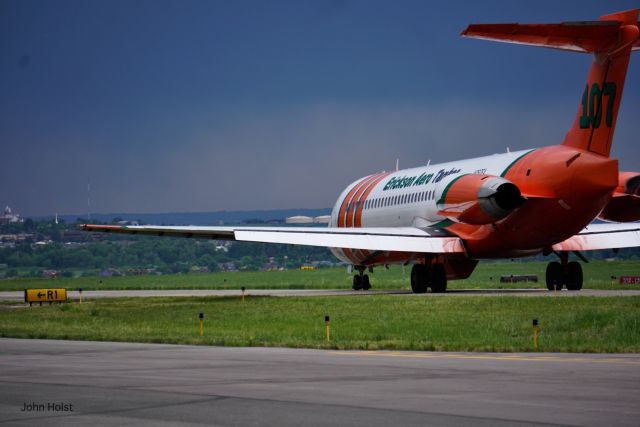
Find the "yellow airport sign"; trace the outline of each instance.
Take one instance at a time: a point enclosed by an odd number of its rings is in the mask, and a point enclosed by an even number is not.
[[[67,300],[67,292],[65,288],[48,288],[46,289],[25,289],[25,302],[31,303],[36,302],[62,302]]]

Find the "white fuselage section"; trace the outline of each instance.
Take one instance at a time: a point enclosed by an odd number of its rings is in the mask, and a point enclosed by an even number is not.
[[[349,185],[340,195],[332,211],[329,227],[400,227],[409,226],[422,227],[433,226],[446,219],[438,214],[440,209],[438,203],[447,186],[455,179],[466,174],[482,174],[500,176],[518,159],[533,150],[524,150],[470,159],[401,170],[391,173],[384,173],[360,179]]]

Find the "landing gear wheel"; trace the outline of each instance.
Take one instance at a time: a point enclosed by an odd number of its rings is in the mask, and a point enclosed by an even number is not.
[[[359,275],[354,275],[353,278],[353,282],[352,289],[355,290],[360,290],[363,288],[362,277]]]
[[[561,290],[563,286],[563,270],[562,265],[558,262],[555,261],[548,264],[546,270],[546,285],[549,291],[554,291],[554,284],[556,290]]]
[[[581,290],[583,282],[583,275],[581,265],[577,261],[572,261],[567,264],[565,270],[566,286],[568,290],[572,291],[576,291]]]
[[[447,284],[447,279],[446,272],[445,268],[443,264],[433,264],[431,271],[431,288],[433,293],[442,293],[446,292]]]
[[[366,291],[367,290],[371,289],[371,287],[368,275],[363,275],[362,278],[361,282],[362,286],[362,289]]]
[[[411,271],[411,286],[413,293],[417,294],[426,293],[428,282],[427,284],[428,271],[425,265],[421,264],[414,264]]]

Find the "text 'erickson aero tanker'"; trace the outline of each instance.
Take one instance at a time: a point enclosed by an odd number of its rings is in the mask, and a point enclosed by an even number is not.
[[[580,290],[583,282],[581,264],[567,261],[569,253],[574,252],[584,259],[579,251],[640,246],[640,222],[640,197],[640,172],[619,172],[618,162],[609,156],[631,52],[640,50],[638,9],[602,16],[598,21],[551,24],[502,24],[470,25],[461,36],[522,44],[593,54],[593,58],[574,122],[562,144],[442,164],[370,175],[350,184],[339,197],[333,209],[329,228],[295,227],[110,226],[106,225],[82,225],[83,230],[92,231],[322,246],[329,247],[338,258],[354,266],[357,271],[353,281],[353,289],[370,289],[369,278],[364,272],[374,266],[395,263],[412,263],[411,286],[415,293],[446,291],[447,280],[468,278],[479,259],[524,256],[555,253],[560,260],[548,263],[546,278],[548,288]],[[591,224],[595,218],[611,222]]]

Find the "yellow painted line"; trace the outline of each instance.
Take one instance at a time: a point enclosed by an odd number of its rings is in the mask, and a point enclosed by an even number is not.
[[[409,353],[378,351],[335,351],[331,353],[336,355],[359,356],[389,357],[423,359],[460,359],[506,361],[528,361],[551,362],[573,362],[596,363],[612,363],[634,365],[640,365],[640,360],[636,360],[620,358],[597,358],[575,357],[542,356],[504,355],[442,354],[430,353]]]

